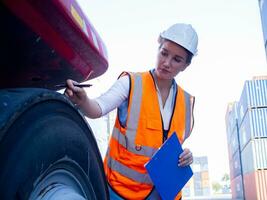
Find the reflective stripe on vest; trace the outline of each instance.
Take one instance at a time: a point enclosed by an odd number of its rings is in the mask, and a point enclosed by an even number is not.
[[[152,185],[153,184],[148,174],[143,174],[131,169],[128,167],[122,164],[109,156],[108,155],[107,162],[108,166],[114,170],[118,172],[126,177],[130,178],[131,179],[140,183],[148,184]]]
[[[155,148],[144,146],[143,146],[138,149],[139,148],[135,146],[133,141],[134,141],[135,138],[134,137],[132,141],[128,141],[127,137],[122,133],[115,127],[114,127],[112,135],[112,137],[116,139],[119,143],[121,145],[129,151],[138,155],[140,155],[150,157],[158,150]],[[128,135],[132,134],[134,135],[137,133],[134,131],[127,131]]]
[[[193,109],[192,111],[193,107],[192,107],[194,103],[194,98],[191,97],[191,95],[184,91],[185,96],[186,110],[186,120],[185,131],[184,140],[189,137],[190,134],[192,129],[193,123],[192,115]]]

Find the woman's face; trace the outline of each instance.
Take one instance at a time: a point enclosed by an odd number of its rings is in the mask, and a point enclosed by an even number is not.
[[[190,63],[186,63],[187,57],[188,56],[186,50],[182,47],[178,45],[177,44],[167,40],[165,40],[160,46],[159,50],[158,51],[156,65],[156,74],[159,79],[171,80],[172,79],[180,72],[184,70]]]

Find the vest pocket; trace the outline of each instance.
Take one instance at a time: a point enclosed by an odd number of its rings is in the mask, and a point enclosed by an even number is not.
[[[163,137],[162,129],[162,125],[160,120],[155,119],[151,118],[152,119],[144,119],[142,120],[142,124],[139,128],[137,132],[136,141],[135,139],[135,144],[138,145],[146,146],[154,148],[158,148],[161,146]]]
[[[146,128],[149,129],[156,130],[160,130],[161,132],[162,128],[162,122],[160,120],[154,119],[147,119],[146,122]]]

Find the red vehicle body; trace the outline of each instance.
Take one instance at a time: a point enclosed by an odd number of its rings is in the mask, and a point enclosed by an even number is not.
[[[108,64],[106,48],[102,40],[75,0],[1,0],[0,5],[1,35],[0,40],[0,182],[0,200],[25,199],[38,199],[42,200],[53,199],[108,199],[108,191],[101,156],[91,129],[85,120],[81,112],[63,95],[57,92],[55,85],[64,83],[68,77],[80,82],[100,76],[107,70]]]
[[[12,87],[38,87],[53,88],[54,85],[65,82],[66,78],[72,78],[80,82],[88,79],[88,75],[92,69],[93,71],[91,78],[99,76],[105,72],[108,66],[106,48],[103,42],[98,34],[78,5],[76,1],[72,0],[51,0],[47,1],[35,0],[14,0],[10,1],[6,0],[2,2],[1,19],[2,28],[1,35],[1,61],[0,82],[1,88]]]

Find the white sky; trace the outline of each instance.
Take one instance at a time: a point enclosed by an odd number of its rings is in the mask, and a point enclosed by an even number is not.
[[[136,0],[132,1],[122,0],[79,0],[90,20],[106,44],[109,56],[109,69],[94,86],[103,91],[113,84],[120,72],[125,71],[141,71],[148,70],[154,67],[158,45],[157,38],[160,32],[169,26],[178,22],[191,23],[198,33],[199,41],[198,55],[194,58],[192,64],[182,73],[177,76],[177,82],[190,93],[196,96],[195,113],[195,126],[192,134],[185,145],[190,148],[194,156],[208,156],[210,176],[211,180],[220,180],[223,174],[229,171],[227,143],[226,139],[225,116],[227,104],[233,101],[239,101],[244,81],[256,75],[267,75],[267,68],[259,10],[258,0],[144,0]]]

